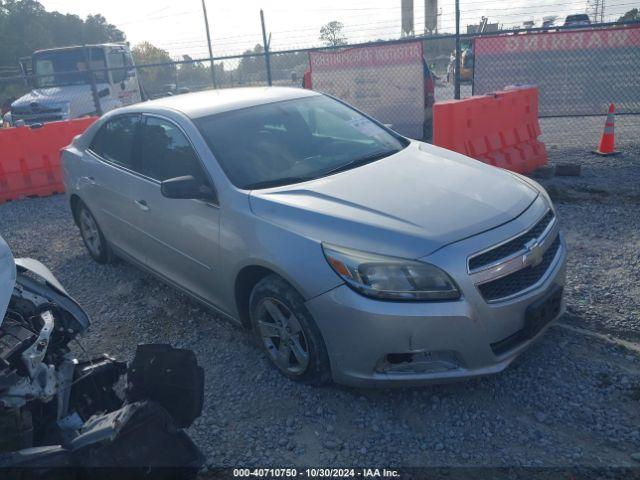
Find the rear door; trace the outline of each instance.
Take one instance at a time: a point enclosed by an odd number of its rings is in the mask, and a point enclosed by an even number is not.
[[[140,176],[134,184],[135,200],[138,206],[136,223],[147,238],[145,242],[147,265],[165,278],[210,303],[219,304],[220,279],[218,273],[219,225],[219,209],[217,203],[198,200],[168,199],[161,194],[161,182],[170,178],[189,175],[214,188],[212,180],[206,171],[188,137],[176,123],[164,117],[145,115],[140,137],[139,154],[141,159]]]
[[[81,198],[89,207],[103,231],[108,241],[116,247],[139,258],[143,251],[137,243],[138,237],[135,226],[135,218],[136,210],[132,194],[137,160],[133,152],[136,139],[143,117],[138,114],[128,114],[115,117],[105,123],[97,133],[85,154],[84,175],[79,180]]]

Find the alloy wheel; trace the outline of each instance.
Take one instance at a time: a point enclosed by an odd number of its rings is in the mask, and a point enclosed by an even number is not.
[[[80,213],[79,218],[79,224],[82,236],[88,249],[95,257],[99,257],[102,252],[102,243],[98,226],[90,212],[83,208]]]
[[[299,321],[290,309],[282,302],[274,298],[265,298],[258,303],[257,314],[257,324],[260,336],[273,362],[282,370],[291,374],[300,375],[305,372],[309,364],[309,345],[301,325]]]

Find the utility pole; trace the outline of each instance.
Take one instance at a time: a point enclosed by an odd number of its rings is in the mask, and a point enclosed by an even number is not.
[[[461,56],[460,33],[460,11],[459,0],[455,0],[456,33],[455,40],[455,48],[456,52],[455,65],[455,74],[454,97],[456,100],[460,99],[460,69],[462,61]]]
[[[214,90],[216,87],[215,72],[212,47],[208,18],[206,7],[205,0],[202,0],[202,6],[203,12],[207,38],[209,55],[210,57],[210,64],[212,83]]]
[[[272,84],[272,79],[270,61],[269,46],[270,48],[270,38],[268,39],[267,37],[265,23],[263,10],[260,8],[260,15],[262,31],[264,47],[264,52],[266,68],[267,77],[268,85],[271,86]]]
[[[587,13],[590,13],[592,15],[594,23],[603,23],[604,21],[605,0],[587,0]]]

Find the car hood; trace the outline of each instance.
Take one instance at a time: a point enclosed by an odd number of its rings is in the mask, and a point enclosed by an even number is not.
[[[0,235],[0,325],[2,324],[14,287],[16,279],[16,268],[11,251],[2,237]]]
[[[366,251],[412,258],[425,256],[446,245],[496,227],[514,219],[530,206],[539,193],[536,189],[507,171],[487,165],[451,151],[418,142],[412,142],[407,148],[392,156],[348,171],[304,183],[271,189],[252,191],[250,203],[253,211],[257,216],[316,240]]]

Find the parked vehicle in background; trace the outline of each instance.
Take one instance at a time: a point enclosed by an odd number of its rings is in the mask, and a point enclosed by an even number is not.
[[[556,21],[558,17],[554,15],[550,15],[552,16],[547,16],[543,17],[543,19],[541,27],[544,29],[548,29],[554,26],[555,22]]]
[[[591,25],[591,21],[588,14],[583,13],[581,14],[576,14],[568,15],[565,20],[564,25],[566,27],[578,27],[589,26]]]
[[[424,90],[425,116],[423,126],[423,135],[422,139],[425,141],[431,142],[433,138],[433,106],[435,102],[435,77],[425,58],[423,58],[424,82]]]
[[[28,125],[83,117],[97,114],[97,108],[88,67],[93,71],[96,92],[102,112],[139,102],[143,97],[129,46],[122,44],[102,44],[84,47],[78,46],[36,51],[31,57],[21,61],[22,72],[32,91],[14,101],[4,119],[12,125],[21,120]]]
[[[450,62],[447,71],[447,78],[448,82],[453,83],[455,80],[455,69],[458,65],[460,68],[460,78],[461,82],[471,82],[473,78],[474,60],[473,45],[472,43],[461,49],[461,63],[457,65],[455,49],[450,56]]]
[[[354,385],[407,385],[498,373],[533,342],[563,310],[562,292],[565,279],[565,245],[551,200],[541,186],[524,177],[423,142],[407,139],[338,100],[307,89],[273,87],[217,90],[164,98],[107,113],[63,151],[63,172],[71,209],[90,256],[102,264],[117,256],[128,260],[253,330],[268,359],[288,378],[309,383],[336,382]]]

